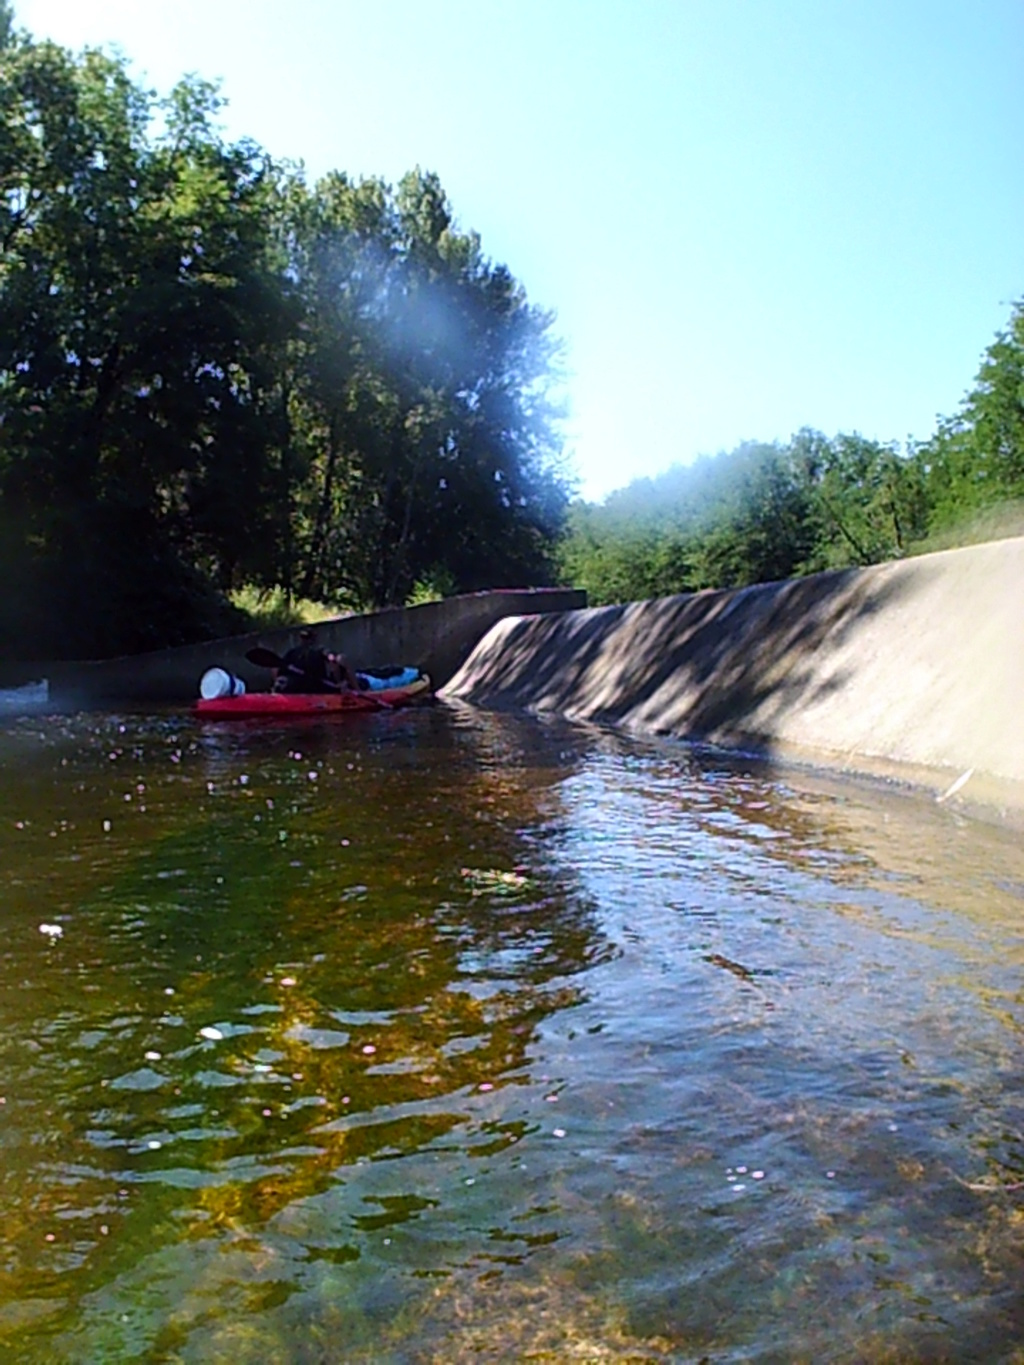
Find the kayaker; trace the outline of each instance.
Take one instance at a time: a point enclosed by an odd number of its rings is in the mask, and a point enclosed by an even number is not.
[[[313,631],[304,627],[299,633],[299,644],[288,650],[284,655],[274,677],[274,690],[279,692],[308,694],[342,690],[347,688],[358,690],[358,681],[343,655],[328,652],[316,645]]]

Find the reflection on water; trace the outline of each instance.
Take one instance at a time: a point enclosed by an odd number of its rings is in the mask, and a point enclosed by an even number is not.
[[[0,729],[0,857],[4,871],[0,1059],[0,1143],[4,1225],[0,1271],[0,1343],[22,1360],[445,1361],[476,1358],[794,1360],[1010,1359],[1024,1344],[1019,1276],[1024,1176],[1019,1065],[1024,859],[1012,837],[892,792],[827,783],[572,726],[444,708],[300,725],[203,726],[182,715],[23,719]]]

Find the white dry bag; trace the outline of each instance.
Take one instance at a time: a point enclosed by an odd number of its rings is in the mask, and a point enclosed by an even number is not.
[[[210,700],[243,695],[246,689],[243,681],[222,667],[213,667],[206,671],[201,678],[199,688],[202,700]]]

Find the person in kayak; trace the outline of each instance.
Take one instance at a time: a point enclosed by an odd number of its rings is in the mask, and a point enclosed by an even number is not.
[[[299,644],[288,650],[284,655],[274,677],[273,690],[278,692],[306,694],[339,691],[347,689],[358,690],[359,683],[343,655],[328,652],[316,645],[312,630],[305,628],[299,632]]]

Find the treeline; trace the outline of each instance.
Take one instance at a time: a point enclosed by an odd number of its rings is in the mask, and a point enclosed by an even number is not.
[[[629,601],[712,587],[737,587],[835,568],[859,566],[977,539],[1024,532],[1024,303],[1015,305],[1007,328],[986,351],[976,381],[955,417],[941,421],[930,440],[904,448],[848,434],[829,438],[810,430],[799,431],[788,443],[752,444],[629,485],[599,505],[574,503],[560,554],[563,578],[586,589],[593,604]]]
[[[247,587],[363,610],[405,602],[411,594],[551,582],[568,498],[551,395],[557,354],[550,315],[532,305],[509,270],[486,259],[476,234],[460,230],[438,178],[416,169],[396,187],[335,173],[310,186],[300,167],[276,163],[252,141],[226,142],[219,131],[216,87],[190,77],[162,101],[131,80],[124,60],[92,51],[79,56],[15,30],[10,4],[0,0],[0,576],[0,657],[93,657],[191,640],[245,626],[229,595]]]

